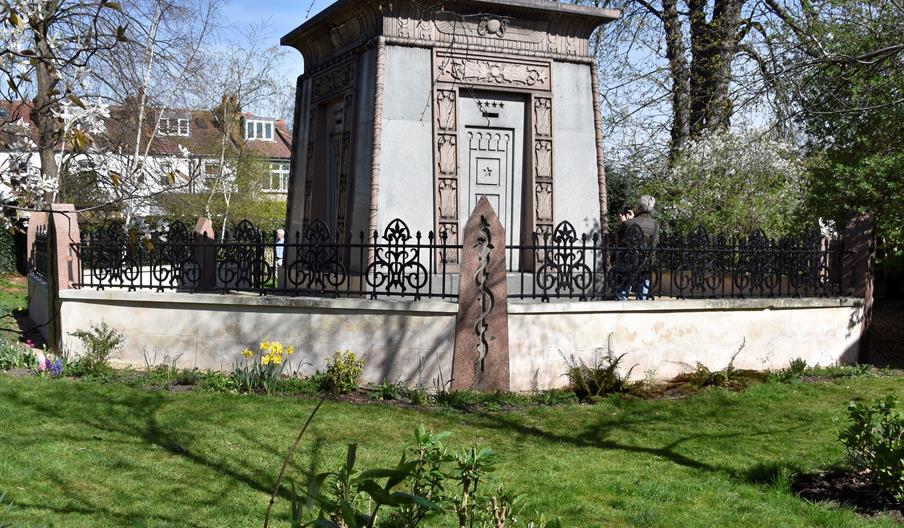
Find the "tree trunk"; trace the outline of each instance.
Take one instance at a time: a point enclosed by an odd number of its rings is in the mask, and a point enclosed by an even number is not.
[[[673,117],[671,129],[670,159],[683,148],[690,132],[690,85],[688,67],[682,29],[677,6],[677,0],[663,0],[663,9],[661,13],[661,18],[664,26],[666,42],[666,54],[672,79],[672,101]]]
[[[707,2],[703,0],[690,0],[688,4],[689,12],[692,62],[690,80],[691,102],[690,136],[695,137],[706,131],[721,129],[729,126],[733,108],[729,95],[731,76],[731,64],[737,51],[737,35],[741,21],[741,10],[744,0],[716,0],[713,6],[711,20],[707,20]]]
[[[35,42],[37,54],[36,74],[37,86],[31,118],[37,129],[37,148],[41,165],[41,174],[44,179],[53,178],[58,178],[58,190],[64,189],[55,156],[55,149],[60,139],[58,133],[57,118],[52,115],[56,100],[51,94],[58,81],[50,62],[52,55],[52,51],[45,38],[48,28],[47,23],[43,23],[35,29]],[[47,192],[43,198],[47,203],[64,199],[61,192]]]

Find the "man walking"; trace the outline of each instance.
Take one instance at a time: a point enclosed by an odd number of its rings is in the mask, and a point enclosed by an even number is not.
[[[629,288],[633,287],[638,300],[648,300],[651,285],[652,265],[652,259],[653,253],[659,241],[660,231],[659,225],[652,216],[656,202],[655,198],[649,195],[642,195],[634,211],[634,217],[624,222],[624,231],[626,239],[632,239],[639,235],[643,239],[633,242],[642,249],[644,256],[637,269],[632,270],[626,280],[626,284],[622,286],[617,293],[618,300],[627,300]]]

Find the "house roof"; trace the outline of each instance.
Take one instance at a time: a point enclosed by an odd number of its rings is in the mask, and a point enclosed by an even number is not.
[[[222,143],[222,126],[214,111],[193,109],[152,110],[150,117],[145,119],[142,143],[142,155],[150,137],[154,139],[150,142],[149,155],[181,155],[180,145],[197,157],[218,157]],[[274,124],[274,140],[244,140],[241,126],[233,126],[227,138],[231,150],[242,146],[249,152],[263,157],[289,159],[292,151],[292,136],[283,120],[257,116],[251,113],[241,113],[241,118],[272,120]],[[134,149],[136,137],[137,112],[131,112],[127,106],[111,106],[104,137],[95,139],[103,143],[106,148],[128,152]],[[189,136],[171,136],[153,132],[158,111],[166,117],[187,117],[189,121]],[[0,119],[0,124],[6,124],[21,119],[30,126],[33,140],[35,132],[30,115],[32,108],[30,103],[19,101],[0,101],[0,110],[6,110],[8,117]],[[0,137],[0,148],[9,146],[16,138],[8,132],[4,132]]]

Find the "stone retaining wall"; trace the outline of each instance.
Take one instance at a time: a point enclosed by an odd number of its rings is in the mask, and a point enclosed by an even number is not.
[[[126,344],[115,363],[142,368],[147,358],[155,364],[176,359],[179,366],[231,370],[244,347],[256,348],[260,340],[277,340],[297,347],[291,368],[307,374],[323,367],[323,360],[337,350],[349,349],[366,357],[365,382],[399,381],[433,388],[435,380],[450,381],[458,304],[423,300],[417,302],[269,297],[234,295],[77,290],[60,291],[64,347],[79,354],[81,343],[68,334],[104,321],[125,334]],[[624,367],[635,366],[632,376],[639,379],[651,372],[664,379],[694,368],[698,361],[714,371],[725,367],[744,342],[734,364],[739,368],[778,369],[800,356],[810,364],[826,365],[857,360],[862,312],[862,299],[756,299],[748,300],[710,300],[597,302],[509,303],[508,308],[510,388],[516,392],[564,386],[565,357],[592,359],[595,349],[611,346],[616,354],[626,353]]]

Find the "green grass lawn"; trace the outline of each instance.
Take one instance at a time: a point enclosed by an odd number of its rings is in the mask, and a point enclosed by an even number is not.
[[[687,399],[647,401],[617,397],[594,406],[535,407],[500,413],[465,413],[448,410],[421,411],[383,405],[325,404],[297,455],[291,474],[337,466],[348,442],[359,442],[359,467],[393,465],[419,422],[432,429],[453,431],[449,446],[489,445],[501,455],[498,475],[511,486],[529,495],[532,506],[561,517],[566,526],[740,526],[773,527],[816,526],[894,526],[889,518],[863,519],[849,509],[805,502],[787,491],[786,480],[774,475],[822,469],[843,462],[843,452],[835,437],[845,421],[845,406],[852,399],[904,394],[904,378],[885,376],[803,384],[762,384],[739,393],[711,389]],[[27,526],[50,524],[63,527],[130,526],[137,520],[150,527],[177,526],[232,527],[260,526],[283,455],[315,402],[309,400],[196,392],[183,394],[133,389],[121,385],[0,376],[0,487],[15,504],[11,520]],[[277,504],[278,526],[287,526],[288,507],[284,499]]]

